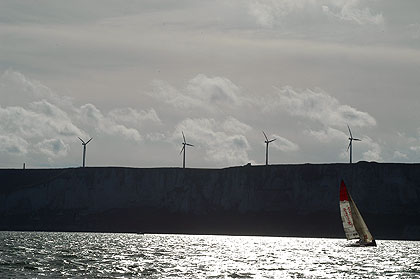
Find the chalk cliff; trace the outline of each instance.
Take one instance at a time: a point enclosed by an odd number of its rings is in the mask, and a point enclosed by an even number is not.
[[[105,167],[101,168],[30,169],[23,170],[0,169],[0,230],[54,230],[77,231],[128,231],[182,233],[215,233],[331,237],[344,237],[338,207],[338,190],[340,179],[344,180],[373,234],[378,238],[420,240],[420,164],[397,164],[360,162],[356,164],[312,164],[232,167],[223,169],[136,168]]]

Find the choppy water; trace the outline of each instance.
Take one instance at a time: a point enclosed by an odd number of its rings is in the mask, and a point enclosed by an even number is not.
[[[377,241],[379,247],[356,248],[347,246],[347,241],[339,239],[291,238],[281,237],[261,237],[182,235],[157,235],[82,233],[12,232],[0,232],[0,278],[159,278],[420,278],[420,242],[400,241]]]

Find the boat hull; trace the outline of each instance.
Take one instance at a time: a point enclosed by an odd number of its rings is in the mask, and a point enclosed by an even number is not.
[[[375,240],[372,240],[372,242],[363,242],[359,240],[360,241],[357,241],[348,245],[350,247],[376,247],[377,245]]]

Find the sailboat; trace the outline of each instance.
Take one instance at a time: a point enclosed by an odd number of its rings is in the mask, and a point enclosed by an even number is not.
[[[343,180],[342,179],[340,186],[340,203],[339,201],[341,217],[343,224],[344,231],[346,235],[347,240],[359,239],[353,246],[376,246],[376,242],[369,230],[359,211],[350,194]]]

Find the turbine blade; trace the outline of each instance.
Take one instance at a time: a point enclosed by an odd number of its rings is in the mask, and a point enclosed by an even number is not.
[[[352,139],[356,141],[361,141],[361,139],[355,138]]]
[[[183,151],[184,151],[185,147],[185,146],[184,144],[180,152],[181,155]]]
[[[94,138],[90,138],[92,139],[90,139],[85,143],[87,144]]]
[[[194,146],[194,145],[187,143],[184,145],[190,146]]]
[[[347,152],[348,152],[350,147],[352,143],[351,139],[347,148]]]
[[[184,134],[182,130],[182,134],[184,143],[186,143],[185,135]]]
[[[263,133],[265,138],[266,138],[266,141],[268,141],[268,139],[264,131],[261,132]]]
[[[271,140],[269,140],[269,144],[270,143],[276,140],[276,138],[275,138]]]
[[[80,141],[84,144],[86,143],[79,137],[78,137]]]
[[[349,125],[347,125],[349,132],[351,138],[353,138],[351,131],[349,127]]]

